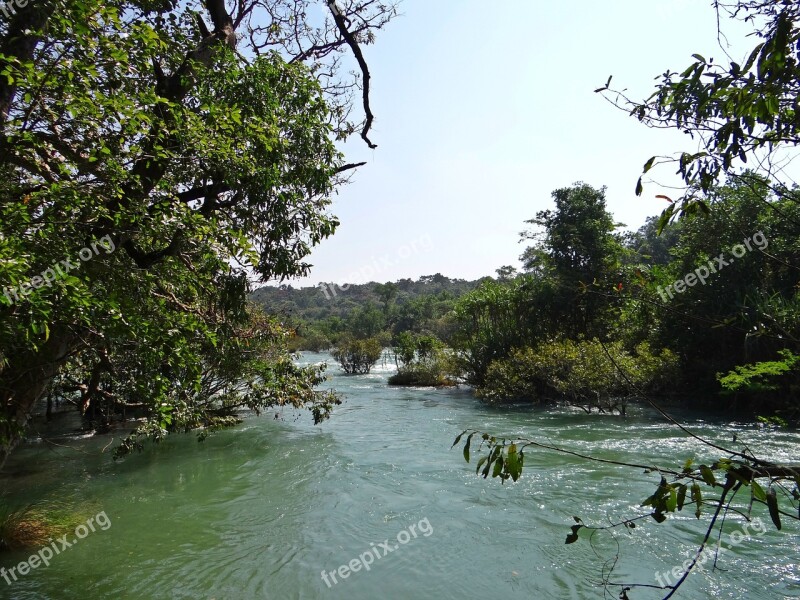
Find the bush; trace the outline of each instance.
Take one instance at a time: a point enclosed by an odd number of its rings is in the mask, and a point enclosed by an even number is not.
[[[389,385],[414,386],[433,386],[437,387],[458,385],[451,375],[454,371],[450,355],[442,342],[433,335],[421,334],[414,334],[410,332],[402,332],[397,337],[393,349],[398,370],[396,374],[390,377],[388,381]]]
[[[322,333],[316,330],[310,329],[303,334],[293,337],[289,342],[289,348],[291,352],[300,351],[320,352],[330,350],[332,343],[329,338]]]
[[[785,349],[779,351],[776,359],[737,366],[726,374],[717,373],[717,378],[721,385],[723,396],[733,396],[734,406],[739,400],[740,395],[744,395],[750,408],[757,410],[776,410],[779,421],[786,422],[786,418],[795,425],[800,417],[800,409],[797,401],[800,396],[800,356]]]
[[[619,341],[602,345],[597,339],[576,341],[570,340],[545,343],[536,348],[514,349],[508,358],[492,362],[488,368],[486,383],[478,391],[479,395],[490,402],[524,399],[539,403],[561,400],[589,411],[625,413],[628,400],[638,393],[651,393],[664,390],[677,365],[677,358],[668,349],[655,356],[647,344],[637,345],[634,354],[627,352]]]
[[[737,366],[726,374],[717,373],[717,377],[725,393],[744,392],[754,393],[767,392],[789,392],[792,384],[796,389],[800,373],[800,356],[794,354],[788,350],[782,350],[778,353],[781,360],[767,361]]]
[[[429,362],[412,364],[399,368],[397,373],[391,376],[388,381],[389,385],[406,386],[435,387],[445,387],[454,386],[458,384],[450,375],[444,361],[440,360],[434,360]]]
[[[383,348],[379,340],[375,338],[359,339],[347,338],[343,338],[331,353],[334,359],[337,360],[346,374],[368,374],[371,369],[381,356]]]

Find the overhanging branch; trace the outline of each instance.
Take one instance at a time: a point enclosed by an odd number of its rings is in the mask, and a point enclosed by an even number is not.
[[[363,105],[365,113],[365,122],[360,136],[371,149],[377,148],[376,144],[372,143],[368,136],[370,130],[374,119],[374,116],[371,110],[369,97],[370,91],[370,82],[371,76],[367,64],[360,47],[355,38],[349,30],[346,19],[337,6],[335,0],[327,0],[327,4],[333,16],[334,20],[342,36],[346,41],[350,47],[357,61],[362,73],[363,80],[362,91]]]

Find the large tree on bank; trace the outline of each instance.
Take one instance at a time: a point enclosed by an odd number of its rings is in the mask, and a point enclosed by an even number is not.
[[[0,466],[21,438],[35,406],[49,393],[64,393],[97,425],[108,426],[112,414],[134,410],[150,419],[138,432],[158,438],[170,430],[227,424],[239,408],[259,409],[286,404],[309,407],[317,419],[324,418],[336,399],[313,390],[320,372],[293,367],[283,344],[288,332],[246,305],[250,274],[266,280],[306,274],[309,249],[334,232],[338,221],[327,212],[331,194],[353,164],[346,164],[333,144],[357,131],[370,147],[369,71],[360,48],[396,14],[394,5],[370,0],[315,2],[303,0],[213,0],[180,2],[141,0],[36,0],[22,7],[9,4],[10,18],[0,21],[0,298]],[[353,76],[341,67],[348,56],[358,65]],[[350,117],[363,110],[363,120]]]

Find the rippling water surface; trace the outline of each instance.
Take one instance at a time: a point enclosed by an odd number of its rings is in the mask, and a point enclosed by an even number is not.
[[[254,599],[349,599],[603,598],[602,575],[620,549],[612,581],[656,584],[654,571],[665,572],[685,561],[703,529],[690,510],[660,525],[650,521],[613,539],[604,533],[568,546],[563,544],[574,514],[593,524],[632,514],[658,483],[655,475],[540,451],[526,453],[526,470],[516,485],[478,478],[451,442],[462,429],[479,428],[498,434],[523,435],[607,458],[673,466],[690,457],[712,459],[684,436],[645,410],[634,410],[627,419],[561,410],[533,410],[527,407],[488,408],[464,390],[394,389],[386,386],[387,365],[366,376],[344,377],[333,367],[330,384],[347,398],[327,423],[314,427],[308,414],[284,413],[279,421],[270,413],[198,444],[192,435],[178,436],[117,464],[98,451],[110,442],[106,437],[22,449],[6,466],[13,476],[0,481],[19,498],[89,503],[111,517],[111,528],[95,532],[10,586],[0,579],[0,598],[39,599],[107,598]],[[780,534],[771,528],[731,549],[719,562],[724,571],[692,574],[681,598],[800,598],[798,526],[789,522]],[[798,462],[797,433],[764,431],[750,424],[699,419],[696,414],[687,421],[697,432],[728,443],[735,433],[760,453]],[[368,553],[377,556],[369,567],[327,585],[321,575]],[[659,598],[664,594],[640,588],[628,593],[631,600]],[[3,554],[0,565],[9,569],[28,554]],[[731,517],[722,543],[742,525]],[[328,355],[306,354],[302,360],[309,363],[329,359]],[[610,588],[607,598],[617,598],[619,588]],[[380,549],[386,539],[392,552]]]

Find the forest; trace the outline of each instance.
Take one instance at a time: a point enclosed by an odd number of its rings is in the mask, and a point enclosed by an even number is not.
[[[407,385],[436,385],[444,381],[471,384],[486,401],[566,402],[590,410],[623,412],[629,399],[648,396],[664,397],[724,412],[736,410],[780,424],[798,422],[800,295],[800,210],[796,198],[777,194],[766,179],[748,171],[732,183],[714,188],[706,197],[706,207],[677,221],[655,216],[635,231],[625,231],[606,208],[605,190],[581,183],[552,192],[555,209],[538,212],[521,236],[528,245],[521,256],[522,273],[509,266],[498,268],[496,275],[472,283],[449,279],[439,274],[419,279],[358,285],[333,298],[320,288],[260,288],[252,298],[268,312],[284,315],[296,332],[296,349],[318,351],[371,341],[376,348],[390,347],[401,361],[400,376]]]

